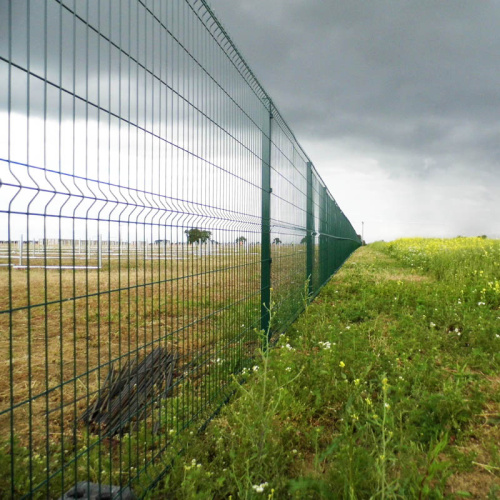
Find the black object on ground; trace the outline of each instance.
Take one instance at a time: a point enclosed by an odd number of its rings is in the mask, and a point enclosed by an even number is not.
[[[111,500],[117,498],[124,500],[136,500],[137,497],[134,494],[128,487],[123,488],[123,489],[118,486],[104,485],[100,485],[96,483],[86,482],[79,482],[58,500],[73,500],[77,499],[86,500]]]

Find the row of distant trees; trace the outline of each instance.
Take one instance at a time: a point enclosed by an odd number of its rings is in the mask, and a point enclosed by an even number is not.
[[[188,244],[201,243],[203,244],[211,241],[211,231],[204,230],[196,228],[188,229],[184,231],[187,237]],[[244,244],[247,242],[247,238],[243,236],[240,236],[234,241],[238,244]],[[277,237],[271,242],[277,245],[282,243],[281,239]]]

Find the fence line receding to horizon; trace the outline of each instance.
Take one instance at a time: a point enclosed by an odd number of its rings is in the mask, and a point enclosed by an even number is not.
[[[315,295],[361,241],[274,105],[204,0],[124,0],[76,2],[72,0],[17,1],[0,3],[0,342],[2,346],[0,408],[0,492],[2,497],[58,497],[81,481],[114,486],[117,496],[128,487],[140,498],[153,488],[165,470],[165,453],[175,435],[193,422],[206,420],[228,397],[231,375],[249,367],[264,330],[271,336],[286,329],[303,309],[305,295]]]

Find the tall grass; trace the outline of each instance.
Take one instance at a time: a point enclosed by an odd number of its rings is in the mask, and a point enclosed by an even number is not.
[[[261,359],[246,375],[246,384],[235,384],[239,395],[199,437],[186,436],[185,454],[177,460],[157,496],[168,495],[177,498],[450,498],[464,497],[497,498],[500,493],[500,376],[500,295],[497,291],[500,242],[477,239],[446,240],[405,240],[359,249],[279,342],[276,349],[260,353]]]

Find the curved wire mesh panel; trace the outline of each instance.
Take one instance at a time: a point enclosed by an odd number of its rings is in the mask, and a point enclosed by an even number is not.
[[[132,488],[138,497],[144,495],[164,471],[160,461],[173,436],[194,421],[206,419],[227,398],[229,378],[249,364],[263,331],[280,332],[300,313],[304,302],[304,285],[309,278],[309,292],[314,295],[361,242],[292,133],[204,0],[143,1],[125,0],[76,2],[71,0],[20,1],[0,3],[0,341],[2,345],[0,412],[2,466],[0,484],[1,497],[58,497],[81,480]],[[268,312],[272,288],[278,311],[270,326]]]

